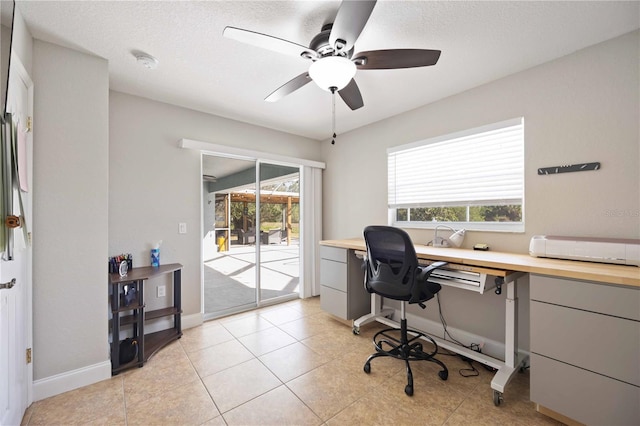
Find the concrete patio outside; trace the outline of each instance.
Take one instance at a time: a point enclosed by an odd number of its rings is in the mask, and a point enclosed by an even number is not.
[[[261,300],[265,300],[286,295],[297,295],[299,290],[299,243],[297,239],[290,245],[283,244],[239,245],[231,245],[228,251],[216,252],[210,255],[204,262],[204,315],[218,316],[227,314],[236,307],[247,305],[255,305],[256,299],[256,285],[255,250],[260,247],[261,268],[260,272],[261,280]]]

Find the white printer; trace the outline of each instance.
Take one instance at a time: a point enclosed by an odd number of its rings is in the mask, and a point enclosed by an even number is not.
[[[537,235],[533,237],[530,242],[529,252],[531,256],[538,257],[544,257],[585,261],[640,266],[640,239],[585,238],[579,237],[570,237]]]

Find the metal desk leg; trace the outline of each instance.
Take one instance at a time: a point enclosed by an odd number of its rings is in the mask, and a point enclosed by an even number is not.
[[[353,321],[353,325],[352,330],[355,335],[360,334],[360,326],[377,320],[385,317],[389,318],[394,314],[394,309],[388,308],[382,308],[382,302],[383,298],[373,292],[371,295],[371,313],[363,315],[363,316]]]
[[[506,386],[512,378],[513,374],[520,369],[522,365],[526,362],[527,357],[520,357],[518,353],[517,342],[518,344],[518,317],[517,312],[518,306],[516,280],[514,279],[506,283],[507,289],[505,304],[505,358],[504,365],[500,366],[491,383],[491,387],[494,391],[493,399],[495,405],[499,405],[503,399],[502,395]]]
[[[512,281],[507,284],[507,291],[505,305],[505,319],[506,323],[505,338],[505,364],[509,367],[515,367],[517,356],[518,325],[517,310],[518,306],[516,282]]]

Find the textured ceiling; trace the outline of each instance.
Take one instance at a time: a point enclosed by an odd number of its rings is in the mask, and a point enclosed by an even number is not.
[[[319,32],[323,24],[333,21],[340,1],[23,1],[17,0],[17,5],[34,37],[96,55],[109,60],[111,89],[320,140],[331,135],[331,95],[311,83],[276,103],[267,103],[262,100],[282,84],[308,69],[309,62],[223,38],[222,31],[228,25],[264,33],[305,45]],[[356,77],[365,106],[353,112],[337,97],[336,104],[338,132],[344,132],[398,114],[565,55],[640,27],[640,2],[526,1],[381,1],[377,4],[355,47],[356,51],[397,48],[442,49],[440,61],[433,67],[398,70],[359,70]],[[148,52],[159,60],[159,67],[152,71],[139,66],[132,55],[133,50]]]

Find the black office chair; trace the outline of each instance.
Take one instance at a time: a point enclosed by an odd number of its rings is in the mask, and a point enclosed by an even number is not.
[[[428,281],[432,271],[445,265],[447,262],[437,262],[425,267],[419,266],[414,246],[408,234],[402,229],[386,226],[367,226],[364,231],[367,253],[365,264],[365,287],[368,292],[378,294],[382,297],[401,301],[401,327],[385,329],[374,335],[373,342],[377,352],[370,355],[364,365],[364,371],[368,374],[371,370],[371,361],[375,358],[383,356],[391,356],[405,361],[408,381],[404,391],[408,396],[413,396],[413,377],[409,361],[428,361],[438,364],[442,369],[438,374],[443,381],[448,379],[448,370],[444,363],[435,358],[438,350],[436,342],[429,336],[416,330],[408,329],[405,312],[405,303],[416,304],[425,309],[424,302],[432,298],[442,288],[439,284]],[[421,339],[429,340],[435,346],[432,352],[425,352]]]

